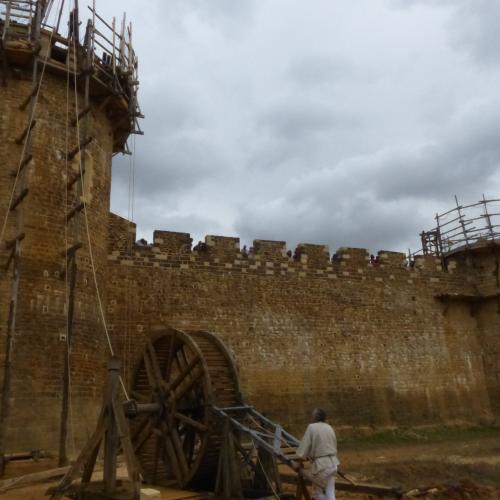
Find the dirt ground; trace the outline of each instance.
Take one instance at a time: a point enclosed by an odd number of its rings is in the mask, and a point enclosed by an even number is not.
[[[500,429],[493,429],[486,433],[474,433],[468,432],[437,436],[435,440],[424,435],[410,442],[374,443],[350,443],[343,449],[340,443],[341,468],[355,481],[381,484],[400,487],[406,492],[417,489],[421,491],[437,490],[415,498],[473,498],[500,499]],[[339,492],[338,498],[363,498]]]
[[[339,453],[342,464],[341,469],[355,482],[370,483],[401,487],[402,491],[409,493],[407,498],[428,499],[500,499],[500,428],[486,433],[454,433],[450,435],[418,436],[414,439],[399,439],[367,441],[359,440],[339,444]],[[11,490],[0,495],[0,500],[32,500],[47,499],[45,492],[53,482],[34,485]],[[44,459],[37,463],[27,462],[8,464],[7,476],[14,477],[30,472],[51,468],[57,466],[52,460]],[[161,499],[167,500],[200,498],[194,492],[163,489]],[[337,491],[337,499],[365,500],[379,498],[372,495],[347,493],[343,491]]]

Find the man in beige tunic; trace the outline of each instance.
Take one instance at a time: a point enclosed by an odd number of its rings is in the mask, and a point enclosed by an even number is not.
[[[337,444],[335,432],[331,426],[325,422],[326,418],[326,414],[324,410],[317,408],[312,412],[312,423],[308,425],[305,433],[296,453],[298,460],[304,460],[308,459],[312,462],[312,467],[311,471],[314,479],[325,486],[322,488],[313,482],[313,493],[316,500],[335,500],[335,478],[339,461],[337,457]]]

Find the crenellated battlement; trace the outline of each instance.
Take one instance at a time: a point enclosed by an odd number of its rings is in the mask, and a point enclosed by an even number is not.
[[[407,282],[426,280],[433,283],[449,284],[456,281],[463,285],[461,274],[454,265],[453,272],[448,273],[443,270],[441,260],[434,256],[417,256],[411,266],[407,261],[404,253],[385,250],[380,250],[375,261],[366,248],[342,247],[332,253],[327,245],[300,243],[292,250],[288,248],[285,241],[255,239],[251,248],[241,248],[240,238],[215,235],[207,235],[203,241],[193,246],[193,239],[189,233],[155,230],[152,244],[142,241],[136,242],[136,225],[112,213],[110,219],[109,248],[109,261],[126,266],[190,269],[207,271],[261,274],[267,276],[290,276],[361,281],[372,280],[376,282],[384,282],[398,279]]]

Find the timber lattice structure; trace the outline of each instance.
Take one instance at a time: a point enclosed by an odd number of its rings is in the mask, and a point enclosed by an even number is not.
[[[495,244],[495,241],[500,239],[500,199],[486,199],[484,195],[482,199],[475,203],[469,204],[461,204],[455,195],[456,206],[449,210],[435,215],[436,226],[429,230],[420,232],[421,249],[416,252],[409,251],[409,258],[410,262],[417,255],[431,255],[443,258],[455,252],[489,244]]]
[[[67,27],[61,25],[64,3],[56,9],[54,0],[0,0],[0,66],[2,73],[2,81],[5,85],[10,77],[15,76],[22,68],[31,68],[35,60],[46,65],[48,70],[63,75],[69,70],[72,77],[77,79],[78,86],[83,90],[85,85],[86,76],[90,76],[89,88],[90,98],[94,101],[100,101],[100,105],[115,123],[115,136],[114,152],[130,153],[127,140],[130,134],[142,134],[138,119],[143,118],[138,101],[138,59],[132,45],[132,23],[127,24],[125,14],[119,24],[114,18],[110,24],[96,11],[95,0],[89,8],[89,13],[83,34],[79,33],[82,19],[77,2],[69,14],[69,21]],[[87,106],[82,108],[80,119],[89,111]],[[34,82],[33,95],[39,90]],[[59,32],[63,29],[67,29],[66,36]]]

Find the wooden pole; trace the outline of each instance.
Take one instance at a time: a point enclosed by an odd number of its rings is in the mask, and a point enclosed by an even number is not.
[[[18,236],[24,233],[24,210],[20,205],[16,210],[16,239],[13,257],[13,271],[11,283],[9,312],[8,319],[5,352],[4,370],[1,401],[2,405],[0,413],[0,474],[4,473],[4,457],[6,449],[5,441],[7,434],[8,419],[10,413],[12,360],[16,327],[18,297],[21,278],[21,265],[22,241]],[[29,100],[28,123],[23,152],[25,157],[30,156],[32,149],[32,139],[34,116],[37,93],[32,93]],[[40,28],[42,20],[42,4],[37,2],[31,37],[32,42],[35,47],[39,45]],[[38,73],[38,57],[36,53],[33,58],[32,81],[32,88],[36,88],[39,84]],[[23,168],[19,174],[20,178],[19,187],[21,193],[27,192],[27,168]]]
[[[76,254],[73,253],[70,259],[69,284],[67,320],[67,335],[64,364],[63,383],[63,393],[61,413],[59,452],[59,466],[62,467],[69,463],[67,453],[68,420],[69,416],[70,390],[70,357],[73,333],[74,313],[74,305],[76,278],[77,273]]]

